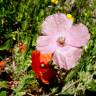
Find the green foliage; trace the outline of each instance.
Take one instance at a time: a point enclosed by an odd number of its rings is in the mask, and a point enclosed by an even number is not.
[[[57,12],[70,13],[75,17],[75,22],[81,22],[88,26],[91,36],[91,38],[86,47],[84,48],[83,53],[76,67],[69,72],[63,81],[63,83],[64,83],[62,88],[59,86],[53,87],[48,89],[51,91],[47,94],[69,96],[73,95],[76,96],[84,96],[86,90],[95,91],[96,93],[96,5],[96,0],[59,0],[59,3],[56,5],[52,4],[50,0],[4,0],[0,0],[0,42],[3,41],[3,43],[0,43],[0,51],[5,50],[11,51],[12,55],[12,60],[7,64],[5,68],[5,72],[7,72],[7,74],[11,75],[11,79],[12,85],[11,85],[7,83],[11,81],[1,81],[1,78],[0,81],[0,86],[1,88],[5,88],[12,89],[12,93],[9,93],[13,96],[22,96],[26,95],[31,96],[27,94],[36,94],[34,95],[40,94],[38,95],[44,94],[45,96],[44,90],[39,94],[40,93],[36,91],[43,87],[38,83],[38,82],[32,69],[30,69],[32,61],[31,60],[31,56],[32,50],[34,50],[36,46],[36,42],[37,38],[40,34],[41,29],[41,25],[45,17],[52,14]],[[26,45],[26,50],[22,53],[19,48],[19,43],[22,43],[21,42]],[[0,96],[6,96],[7,91],[0,91]],[[0,56],[1,60],[3,56]]]
[[[2,91],[1,93],[0,91],[0,96],[7,96],[6,93],[6,91]]]
[[[12,40],[10,39],[8,39],[4,44],[0,46],[0,50],[9,50],[7,49],[11,48],[12,44]]]
[[[5,81],[0,81],[0,88],[3,88],[1,87],[6,88],[7,86],[7,82]]]

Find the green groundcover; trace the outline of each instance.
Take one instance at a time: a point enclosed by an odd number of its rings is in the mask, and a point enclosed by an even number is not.
[[[96,0],[0,0],[0,65],[0,96],[96,96]],[[67,14],[71,14],[74,18],[74,23],[81,23],[85,24],[88,28],[90,35],[90,39],[85,47],[81,48],[83,49],[82,55],[80,59],[74,68],[66,72],[65,70],[57,69],[60,73],[49,85],[44,84],[37,78],[35,73],[34,72],[31,67],[32,63],[32,55],[31,57],[32,51],[36,49],[36,42],[37,38],[41,35],[41,25],[47,16],[51,15],[58,12],[61,13]],[[63,74],[64,72],[64,76],[60,76]]]

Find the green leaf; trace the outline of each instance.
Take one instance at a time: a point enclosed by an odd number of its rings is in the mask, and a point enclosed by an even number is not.
[[[0,59],[3,59],[2,55],[1,57],[0,55]]]
[[[6,91],[1,91],[0,94],[0,96],[7,96],[6,93]]]
[[[7,49],[11,48],[12,42],[11,38],[10,40],[9,38],[4,44],[0,46],[0,50],[7,50]]]
[[[6,89],[7,83],[6,81],[0,81],[0,88],[3,87],[5,87]]]

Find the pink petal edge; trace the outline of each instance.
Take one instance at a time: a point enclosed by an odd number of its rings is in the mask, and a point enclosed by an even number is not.
[[[76,24],[72,26],[66,35],[67,35],[66,42],[66,44],[72,46],[76,47],[80,47],[85,46],[90,38],[90,35],[88,29],[84,24],[80,23],[81,24]]]
[[[71,27],[73,22],[67,18],[65,14],[61,13],[57,13],[52,15],[51,15],[46,18],[42,25],[42,30],[41,30],[43,35],[50,35],[59,34],[63,32],[64,33],[65,31],[65,34],[67,30],[71,28],[69,27]]]
[[[83,51],[79,48],[77,48],[69,46],[66,46],[62,48],[58,48],[55,52],[53,56],[53,60],[54,64],[58,64],[60,68],[65,68],[63,69],[69,70],[74,67],[76,63],[79,59],[81,56],[81,52]]]

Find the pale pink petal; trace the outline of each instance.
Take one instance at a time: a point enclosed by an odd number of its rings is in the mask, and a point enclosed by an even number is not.
[[[40,36],[37,40],[37,45],[36,46],[37,50],[38,50],[44,53],[52,53],[56,50],[57,46],[56,41],[57,37],[53,36]]]
[[[66,33],[67,30],[71,28],[69,27],[71,27],[73,22],[67,18],[65,14],[61,13],[58,13],[51,15],[46,18],[42,25],[42,30],[41,30],[43,35],[50,35],[59,34]]]
[[[80,23],[80,24],[73,25],[73,28],[72,26],[68,32],[69,33],[65,35],[67,35],[66,41],[65,42],[69,45],[77,47],[81,47],[86,45],[86,44],[90,38],[90,35],[87,27],[84,25]]]
[[[60,68],[64,68],[64,69],[68,70],[74,67],[77,62],[79,59],[81,55],[82,50],[79,48],[77,48],[69,46],[66,46],[62,48],[58,48],[55,52],[53,56],[53,60],[54,64],[58,64]]]

